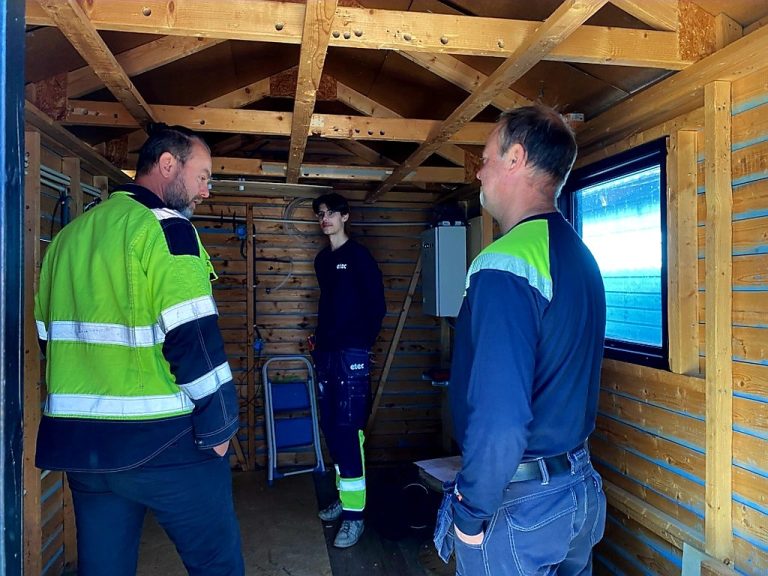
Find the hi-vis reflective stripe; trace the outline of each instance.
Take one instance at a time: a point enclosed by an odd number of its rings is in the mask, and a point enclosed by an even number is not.
[[[36,321],[36,325],[38,334],[38,338],[41,340],[48,340],[48,334],[46,328],[45,323],[41,321]]]
[[[115,324],[64,321],[51,321],[47,340],[53,341],[72,341],[93,344],[100,344],[121,345],[135,347],[150,347],[164,342],[165,336],[159,325],[131,327]]]
[[[466,276],[465,289],[469,289],[472,275],[481,270],[496,270],[508,272],[520,277],[525,278],[532,287],[539,291],[544,298],[551,301],[553,291],[551,278],[540,273],[534,265],[520,257],[506,254],[492,253],[482,253],[474,259]]]
[[[366,488],[366,482],[364,477],[359,477],[361,478],[349,479],[340,478],[338,487],[341,492],[349,492],[365,490]]]
[[[187,219],[183,214],[175,210],[168,208],[159,208],[157,209],[152,209],[152,211],[158,220],[163,220],[167,219],[178,218]]]
[[[215,302],[211,296],[202,296],[197,298],[183,302],[161,311],[160,322],[166,334],[175,328],[189,321],[217,314],[217,310]]]
[[[49,394],[44,411],[47,415],[56,416],[77,416],[98,418],[123,417],[154,416],[191,411],[195,406],[186,394],[180,392],[173,395],[128,397],[103,396],[83,394]]]
[[[179,387],[191,398],[196,400],[204,397],[214,392],[219,389],[221,385],[232,380],[232,376],[230,368],[227,361],[192,382],[185,384],[178,383]]]

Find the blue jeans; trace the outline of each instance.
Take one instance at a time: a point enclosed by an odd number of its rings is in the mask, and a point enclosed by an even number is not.
[[[145,512],[149,508],[175,545],[190,575],[205,576],[242,576],[244,572],[239,529],[232,498],[231,474],[228,458],[213,457],[207,460],[184,465],[147,467],[111,473],[66,472],[72,492],[77,532],[78,576],[134,576],[136,572],[140,539]]]
[[[455,546],[457,576],[543,576],[547,575],[572,576],[592,574],[592,549],[602,538],[605,524],[606,502],[600,475],[593,469],[587,449],[581,449],[569,454],[571,470],[545,479],[509,483],[505,491],[503,503],[487,524],[482,545],[468,545],[454,535],[453,516],[454,493],[450,490],[446,491],[438,516],[434,543],[443,560],[447,561]]]

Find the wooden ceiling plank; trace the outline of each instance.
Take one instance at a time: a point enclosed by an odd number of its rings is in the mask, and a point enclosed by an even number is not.
[[[338,0],[307,0],[302,35],[296,91],[294,103],[286,179],[290,183],[297,183],[309,133],[309,129],[319,87]]]
[[[486,75],[452,56],[447,54],[430,54],[418,52],[404,51],[399,54],[438,76],[471,93],[487,79]],[[505,111],[522,106],[530,105],[532,101],[508,88],[494,98],[491,103],[499,110]]]
[[[116,183],[124,183],[130,180],[123,172],[119,170],[96,151],[53,120],[27,100],[25,104],[25,121],[31,126],[57,143],[62,147],[61,153],[79,157],[82,161],[94,174],[108,177]]]
[[[550,51],[568,37],[605,4],[606,0],[565,0],[541,26],[526,44],[499,66],[419,147],[380,187],[366,198],[366,202],[373,202],[391,189],[419,165],[440,145],[462,129],[499,94],[528,71]]]
[[[336,11],[329,45],[335,47],[379,49],[487,56],[508,57],[527,44],[543,23],[531,21],[348,7],[339,6]],[[304,5],[290,2],[239,0],[218,3],[184,2],[169,3],[165,0],[146,0],[140,4],[142,9],[118,10],[112,2],[94,2],[87,5],[87,13],[96,29],[130,32],[300,44],[303,25]],[[583,26],[544,57],[548,60],[658,68],[676,70],[686,68],[691,63],[679,57],[677,34],[673,32],[626,29],[596,26]],[[34,0],[26,0],[28,24],[51,25],[52,21],[41,14]]]
[[[274,136],[290,136],[293,113],[255,110],[241,110],[159,105],[153,105],[154,110],[160,120],[172,125],[180,125],[199,132],[217,132]],[[313,135],[331,139],[339,139],[401,142],[421,142],[427,139],[431,132],[440,127],[441,122],[436,120],[397,118],[382,118],[325,114],[312,114],[310,130]],[[73,100],[67,104],[68,115],[61,123],[68,125],[108,126],[115,128],[137,128],[137,123],[120,103]],[[449,138],[453,144],[482,145],[495,124],[486,122],[467,122]]]
[[[602,147],[629,135],[652,127],[701,107],[703,103],[705,85],[716,80],[734,81],[739,78],[768,67],[764,54],[768,53],[768,27],[763,27],[730,44],[722,49],[636,95],[629,98],[584,124],[578,133],[577,138],[580,148],[586,148],[599,142]]]
[[[378,102],[358,92],[342,83],[337,82],[337,99],[353,109],[368,116],[379,117],[402,118],[401,115]],[[464,166],[465,162],[465,151],[454,144],[446,143],[439,148],[436,153],[442,157],[459,166]]]
[[[115,56],[116,60],[128,76],[132,77],[160,67],[224,42],[224,40],[207,38],[166,36],[124,52]],[[90,66],[86,66],[79,69],[69,72],[67,76],[67,97],[72,98],[77,98],[102,88],[103,84]]]
[[[671,31],[676,31],[679,25],[678,10],[678,0],[611,0],[612,4],[644,23],[656,30]]]
[[[41,6],[118,101],[123,103],[140,124],[145,124],[155,120],[153,111],[133,85],[128,76],[116,60],[85,13],[76,0],[39,0]]]

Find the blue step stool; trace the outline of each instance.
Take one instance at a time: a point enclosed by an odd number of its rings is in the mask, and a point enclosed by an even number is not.
[[[314,373],[312,363],[305,355],[279,355],[270,357],[262,366],[262,380],[264,384],[265,402],[265,413],[268,453],[268,484],[272,486],[274,479],[307,472],[324,472],[325,468],[322,456],[319,436]],[[277,363],[303,364],[307,374],[306,381],[274,382],[270,377],[270,370]],[[308,450],[313,448],[315,455],[315,464],[308,466],[294,466],[278,468],[278,455],[282,452],[295,452]]]

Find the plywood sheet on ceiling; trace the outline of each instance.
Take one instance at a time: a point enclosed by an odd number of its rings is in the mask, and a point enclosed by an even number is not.
[[[158,69],[150,71],[135,78],[134,83],[150,104],[196,105],[282,71],[295,65],[298,60],[298,47],[293,45],[275,44],[255,42],[230,41],[212,47]]]
[[[466,98],[467,93],[452,84],[397,54],[391,53],[386,58],[376,81],[368,95],[372,98],[386,105],[405,117],[444,120]]]
[[[387,51],[381,50],[374,50],[339,48],[330,47],[328,51],[324,68],[324,72],[334,76],[340,81],[362,94],[367,94],[379,74],[380,69],[387,55]]]
[[[42,27],[25,33],[25,83],[37,82],[56,75],[85,65],[84,60],[59,30],[54,27]]]
[[[661,71],[659,69],[645,68],[637,68],[621,66],[603,66],[592,64],[583,64],[579,63],[572,66],[624,92],[631,93],[643,88],[652,83],[669,74],[669,72]]]
[[[744,27],[751,24],[768,14],[768,0],[696,0],[697,4],[712,15],[717,15],[721,13],[725,13]]]
[[[163,37],[162,35],[143,34],[109,31],[100,31],[99,34],[112,53],[116,55],[126,51]]]
[[[539,0],[535,2],[521,2],[490,0],[451,0],[449,7],[436,0],[414,0],[411,11],[429,11],[447,13],[453,13],[478,16],[533,21],[542,21],[549,17],[563,0]],[[608,3],[586,23],[591,25],[643,29],[649,28],[637,19]]]

